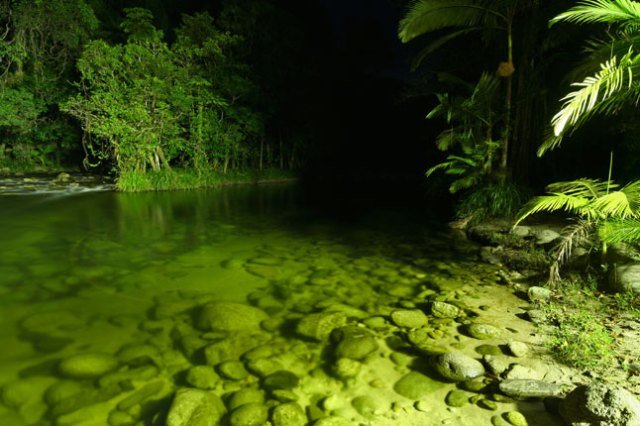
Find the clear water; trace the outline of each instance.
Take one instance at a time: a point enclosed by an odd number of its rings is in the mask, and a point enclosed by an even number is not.
[[[207,365],[202,349],[236,334],[202,330],[193,323],[203,305],[215,300],[255,305],[269,318],[255,334],[255,345],[271,348],[264,353],[280,369],[295,373],[301,381],[286,396],[265,392],[267,409],[294,398],[312,417],[333,414],[352,424],[375,425],[490,424],[490,416],[517,408],[545,424],[556,424],[537,404],[500,403],[496,413],[471,404],[461,408],[447,408],[443,399],[455,385],[434,380],[432,390],[422,398],[429,409],[415,409],[416,402],[393,391],[395,382],[412,369],[422,370],[425,356],[413,351],[406,341],[407,328],[395,327],[388,318],[393,309],[423,307],[426,300],[437,298],[462,302],[497,322],[501,304],[518,305],[508,291],[499,286],[494,267],[476,263],[476,248],[429,218],[427,208],[408,208],[395,198],[383,203],[330,193],[314,196],[312,201],[293,185],[228,188],[214,191],[137,194],[81,191],[0,196],[0,421],[0,425],[90,425],[163,424],[177,388],[190,385],[186,373],[195,365]],[[379,348],[360,363],[360,372],[353,378],[339,380],[332,371],[334,345],[329,338],[318,343],[296,333],[296,324],[312,312],[343,312],[350,323],[366,329],[378,340]],[[99,354],[117,363],[101,372],[80,379],[63,370],[61,362],[77,354]],[[433,322],[438,345],[472,354],[475,347],[483,343],[459,335],[456,322]],[[219,377],[209,391],[225,399],[241,388],[263,388],[262,373],[253,373],[239,379]],[[376,406],[364,414],[355,410],[350,401],[365,394]],[[122,373],[127,376],[112,389],[105,378]],[[491,303],[497,311],[478,311],[479,304]],[[150,391],[136,400],[126,399],[143,389]],[[128,356],[126,348],[139,348],[140,356]],[[235,357],[246,363],[247,354]]]

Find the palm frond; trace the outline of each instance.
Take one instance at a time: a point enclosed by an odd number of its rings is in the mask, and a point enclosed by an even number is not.
[[[545,212],[566,211],[576,213],[581,215],[590,216],[591,213],[586,209],[590,202],[589,198],[558,193],[554,193],[549,195],[535,197],[528,203],[524,207],[517,215],[517,219],[514,225],[515,226],[531,215],[536,213]]]
[[[614,191],[596,199],[592,202],[591,206],[605,217],[622,218],[628,218],[636,216],[637,212],[633,207],[630,200],[625,192],[621,191]]]
[[[603,181],[596,179],[582,178],[571,181],[567,181],[552,183],[547,186],[547,192],[554,193],[561,193],[574,196],[590,198],[596,198],[606,194],[610,189],[615,189],[619,186],[611,181]]]
[[[561,101],[565,101],[562,108],[552,119],[555,137],[562,135],[567,127],[574,126],[601,102],[606,100],[625,89],[630,89],[633,81],[635,68],[638,62],[638,57],[630,49],[627,54],[619,60],[615,57],[602,64],[600,72],[587,78],[582,83],[574,83],[573,86],[579,89],[566,95]]]
[[[609,244],[624,243],[640,243],[640,219],[619,219],[617,220],[606,220],[598,227],[598,234],[602,241]]]
[[[579,220],[576,224],[565,227],[562,232],[562,236],[560,241],[553,249],[552,254],[554,261],[550,268],[549,283],[556,283],[561,280],[560,271],[562,265],[569,261],[572,255],[574,247],[584,242],[588,241],[594,230],[594,222],[587,220]]]
[[[628,25],[636,25],[640,24],[640,3],[632,0],[583,0],[578,5],[555,17],[549,22],[552,24],[562,21],[572,22],[577,24],[600,23]]]
[[[505,16],[498,11],[491,9],[486,1],[478,0],[416,0],[410,4],[403,18],[400,22],[398,34],[401,41],[406,43],[423,34],[444,28],[459,27],[474,27],[480,25],[490,16],[506,20]]]
[[[413,59],[411,65],[411,70],[414,71],[419,67],[424,59],[429,55],[450,41],[457,38],[482,29],[482,27],[476,26],[467,28],[452,32],[439,38],[428,44],[423,48],[418,53]]]

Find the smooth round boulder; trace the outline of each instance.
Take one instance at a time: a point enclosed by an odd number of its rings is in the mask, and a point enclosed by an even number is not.
[[[63,376],[76,379],[89,379],[99,377],[117,368],[118,362],[114,356],[108,354],[98,353],[85,353],[71,356],[62,360],[58,366],[58,370]]]
[[[357,360],[362,360],[378,349],[378,344],[375,338],[371,336],[360,336],[358,337],[348,338],[340,342],[337,347],[335,353],[337,358],[347,358]]]
[[[334,329],[344,326],[347,322],[347,316],[342,312],[320,312],[322,313],[308,314],[299,321],[296,328],[296,332],[300,335],[307,338],[318,341],[322,341],[326,339]]]
[[[475,324],[471,324],[466,327],[466,331],[469,336],[481,340],[487,340],[496,337],[500,334],[500,330],[492,325],[486,324],[477,323]]]
[[[263,380],[263,387],[268,390],[284,389],[286,390],[294,388],[298,385],[299,381],[298,376],[291,372],[285,370],[281,370],[273,373],[267,376]]]
[[[274,426],[305,426],[307,423],[307,417],[303,409],[295,401],[290,403],[282,404],[275,407],[272,414],[272,422]]]
[[[445,302],[435,301],[431,305],[431,313],[434,317],[439,318],[457,318],[460,314],[460,309],[456,306]]]
[[[418,372],[411,371],[398,380],[393,387],[394,391],[400,395],[412,400],[418,400],[442,388],[442,384]]]
[[[258,403],[247,403],[233,410],[229,418],[229,422],[231,426],[262,426],[268,421],[268,410],[265,405]]]
[[[394,324],[400,327],[413,328],[419,328],[424,326],[428,324],[428,317],[424,313],[424,312],[418,309],[408,309],[404,310],[396,310],[391,313],[391,318]]]
[[[260,329],[260,323],[269,317],[263,310],[244,304],[227,302],[214,302],[205,305],[201,308],[197,319],[196,326],[203,331],[232,331]]]
[[[433,365],[435,370],[445,379],[456,382],[472,379],[480,376],[484,374],[485,370],[482,364],[477,360],[459,352],[450,352],[436,357]]]
[[[166,426],[207,426],[216,425],[225,414],[226,410],[222,401],[218,396],[210,392],[197,389],[187,388],[182,388],[177,391],[175,395],[166,420]]]

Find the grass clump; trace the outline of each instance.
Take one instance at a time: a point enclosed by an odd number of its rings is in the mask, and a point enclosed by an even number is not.
[[[488,218],[504,218],[509,219],[514,218],[517,213],[529,198],[529,193],[521,187],[512,183],[492,183],[474,189],[467,193],[460,202],[456,210],[456,216],[460,219],[467,218],[473,223],[480,222]]]
[[[258,183],[262,181],[275,181],[295,178],[295,174],[289,170],[267,169],[262,171],[252,170],[235,170],[225,173],[213,171],[200,171],[189,169],[173,169],[154,172],[150,171],[142,173],[134,171],[122,172],[116,180],[116,187],[119,191],[126,192],[181,190],[218,187],[223,185]]]

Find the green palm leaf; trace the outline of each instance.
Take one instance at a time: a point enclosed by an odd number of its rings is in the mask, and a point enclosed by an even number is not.
[[[598,229],[599,238],[606,243],[613,244],[625,242],[628,243],[636,243],[640,242],[640,220],[636,219],[624,219],[622,220],[610,220],[604,221]]]
[[[593,209],[598,211],[605,217],[612,217],[627,218],[635,216],[636,214],[627,195],[622,191],[615,191],[598,198],[593,201],[591,205]]]
[[[614,23],[626,25],[636,25],[640,24],[640,3],[632,0],[582,0],[579,5],[557,16],[550,21],[552,24],[561,21],[573,22],[578,24],[595,23]]]
[[[441,29],[455,27],[473,27],[487,23],[489,17],[503,21],[508,20],[505,16],[491,7],[495,2],[484,0],[416,0],[410,4],[404,17],[400,22],[399,29],[399,37],[402,42],[406,43],[423,34]]]
[[[554,194],[536,197],[529,202],[520,212],[514,226],[515,226],[534,213],[547,212],[564,211],[576,213],[582,216],[590,217],[592,214],[588,207],[590,203],[590,198],[576,196],[560,193],[552,193]]]
[[[617,188],[619,186],[613,182],[601,181],[597,179],[582,178],[577,180],[553,183],[547,186],[547,192],[554,193],[561,193],[574,196],[590,198],[596,198],[606,194],[609,190]]]

